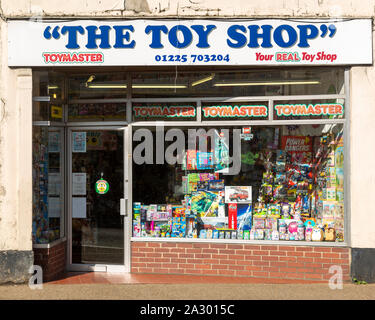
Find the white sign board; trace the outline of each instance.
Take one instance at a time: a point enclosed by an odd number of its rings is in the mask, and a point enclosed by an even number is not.
[[[330,19],[290,20],[227,20],[132,20],[102,21],[83,20],[61,21],[8,21],[8,66],[122,66],[209,65],[229,66],[234,65],[263,66],[276,65],[280,66],[301,65],[347,65],[372,64],[372,19],[334,20]]]

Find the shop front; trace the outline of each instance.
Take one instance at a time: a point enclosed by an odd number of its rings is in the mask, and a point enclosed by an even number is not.
[[[42,23],[16,21],[10,23],[9,35],[32,23],[34,32],[22,41],[39,42],[26,57],[19,58],[16,53],[21,47],[21,41],[10,41],[9,65],[33,67],[33,239],[36,262],[43,265],[48,280],[64,270],[81,271],[221,275],[312,281],[326,281],[339,266],[345,281],[350,279],[350,176],[349,172],[350,130],[350,69],[352,65],[372,64],[371,19],[341,21],[236,20],[232,21],[200,20],[172,21],[142,20],[121,22],[77,21]],[[349,39],[358,47],[355,55],[346,47]]]

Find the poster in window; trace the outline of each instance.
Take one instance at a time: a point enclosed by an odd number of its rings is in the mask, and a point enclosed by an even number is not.
[[[72,152],[79,153],[79,152],[82,153],[86,152],[86,132],[73,132],[72,135]]]

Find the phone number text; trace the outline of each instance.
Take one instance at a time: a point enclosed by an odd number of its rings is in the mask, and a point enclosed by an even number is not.
[[[189,55],[180,55],[176,54],[178,55],[156,55],[155,57],[155,61],[158,62],[179,62],[183,63],[210,62],[229,62],[230,58],[229,54],[223,55],[225,54],[206,54],[202,55],[202,54],[197,55],[193,54]]]

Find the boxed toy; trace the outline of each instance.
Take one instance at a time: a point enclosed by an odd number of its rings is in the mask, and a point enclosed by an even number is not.
[[[225,186],[225,203],[251,203],[252,201],[252,187],[250,186]]]
[[[228,225],[229,229],[237,229],[237,204],[233,203],[235,204],[228,204]]]
[[[246,230],[250,230],[252,226],[252,205],[250,204],[234,204],[236,205],[237,213],[237,229],[240,230],[244,231]],[[233,204],[229,204],[228,206],[232,205]]]
[[[225,187],[224,180],[225,179],[221,179],[219,180],[211,180],[209,181],[208,190],[211,191],[223,191]]]
[[[264,229],[265,225],[265,217],[258,217],[254,216],[253,219],[253,228],[256,229]]]
[[[223,201],[223,197],[217,192],[203,191],[197,191],[192,194],[192,205],[191,210],[197,212],[198,217],[215,217],[222,216],[222,212],[226,210],[225,209]]]
[[[186,221],[185,217],[173,217],[172,220],[172,237],[176,237],[181,238],[185,237],[186,229]]]
[[[197,154],[196,150],[187,150],[186,163],[186,169],[189,170],[193,170],[197,169]]]
[[[213,168],[213,153],[211,152],[197,152],[197,169],[200,170],[210,169]]]

